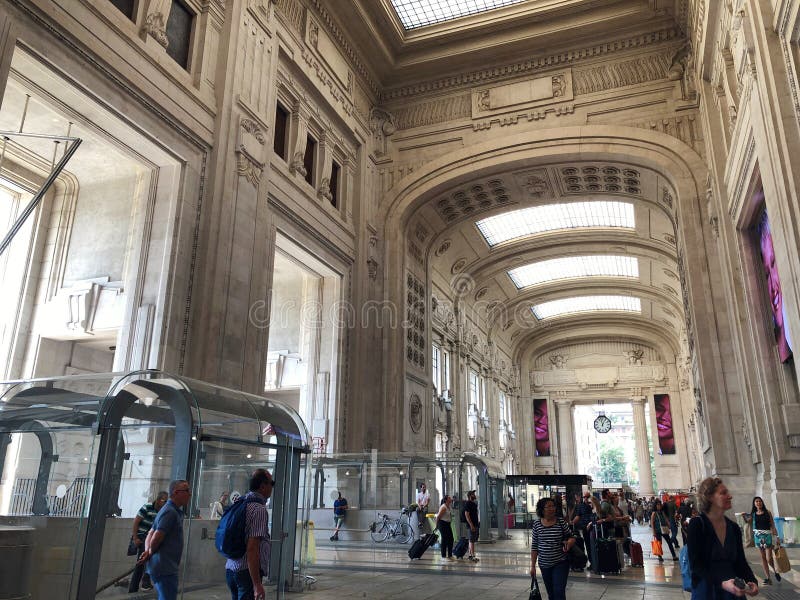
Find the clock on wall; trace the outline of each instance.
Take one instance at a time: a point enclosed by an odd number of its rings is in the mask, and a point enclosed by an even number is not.
[[[594,421],[594,426],[595,430],[599,433],[607,433],[611,430],[612,426],[611,420],[603,414],[600,414]]]

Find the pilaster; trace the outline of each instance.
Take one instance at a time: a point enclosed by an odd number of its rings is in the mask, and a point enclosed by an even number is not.
[[[645,415],[645,406],[646,398],[643,396],[633,396],[631,400],[633,411],[634,430],[636,451],[639,475],[639,495],[650,496],[654,495],[654,491],[652,483],[652,472],[650,462],[650,453],[648,448],[647,433],[647,423]]]

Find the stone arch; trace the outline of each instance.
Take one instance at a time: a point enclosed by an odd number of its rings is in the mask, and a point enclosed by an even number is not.
[[[698,371],[705,398],[726,396],[725,383],[721,376],[719,343],[714,325],[716,320],[704,231],[706,223],[703,204],[708,170],[701,156],[685,143],[664,133],[623,126],[587,125],[529,132],[467,147],[431,162],[398,182],[383,198],[380,209],[383,216],[386,264],[383,273],[384,300],[402,303],[404,298],[403,284],[406,261],[403,249],[408,226],[416,210],[438,193],[462,181],[494,173],[499,169],[512,169],[547,161],[596,160],[625,162],[649,168],[663,176],[675,192],[675,217],[678,260],[689,339],[701,347],[698,357]],[[402,407],[404,372],[403,338],[398,331],[387,331],[384,386],[388,415]],[[402,433],[394,414],[383,425],[387,432],[395,429],[399,440]]]

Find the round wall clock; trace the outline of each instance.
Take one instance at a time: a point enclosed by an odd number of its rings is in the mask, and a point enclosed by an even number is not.
[[[607,433],[612,429],[612,424],[609,418],[603,414],[600,414],[594,421],[594,426],[595,430],[599,433]]]

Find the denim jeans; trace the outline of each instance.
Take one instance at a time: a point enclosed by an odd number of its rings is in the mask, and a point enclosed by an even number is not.
[[[566,595],[565,591],[569,572],[569,562],[565,560],[550,567],[540,567],[541,576],[545,586],[549,600],[566,600]]]
[[[157,592],[158,600],[177,600],[178,594],[178,574],[173,575],[166,575],[155,578],[151,576],[152,583]]]
[[[248,568],[237,572],[230,570],[226,570],[226,581],[231,593],[231,600],[254,600],[254,590],[251,577]]]

